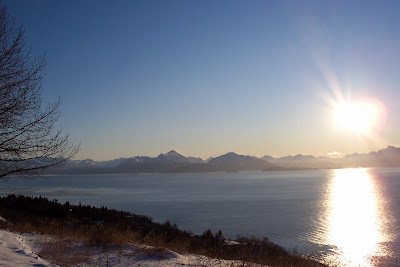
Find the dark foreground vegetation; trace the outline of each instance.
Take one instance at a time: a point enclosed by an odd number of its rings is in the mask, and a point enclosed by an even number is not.
[[[215,234],[208,230],[201,235],[194,235],[186,231],[179,230],[176,225],[172,225],[168,222],[162,224],[152,221],[150,217],[136,215],[131,213],[109,209],[105,207],[99,208],[83,205],[60,204],[55,200],[51,201],[42,197],[35,198],[23,196],[10,195],[0,198],[0,215],[8,221],[0,223],[0,227],[23,233],[33,233],[46,234],[58,237],[66,238],[92,246],[105,247],[118,245],[122,246],[129,243],[138,243],[167,249],[181,253],[191,253],[203,255],[214,258],[237,260],[275,266],[324,266],[309,258],[291,253],[266,239],[246,238],[239,238],[237,245],[228,245],[224,239],[221,231]]]

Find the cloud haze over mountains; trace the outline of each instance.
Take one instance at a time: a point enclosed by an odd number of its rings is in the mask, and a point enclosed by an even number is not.
[[[358,153],[347,155],[341,158],[319,157],[298,154],[294,156],[287,156],[279,158],[275,158],[267,156],[262,157],[264,159],[283,167],[289,167],[312,168],[320,169],[341,168],[364,167],[393,167],[400,166],[400,148],[389,146],[387,148],[364,154],[358,154]]]
[[[341,158],[319,157],[298,154],[294,156],[288,156],[277,158],[267,155],[263,157],[259,158],[251,156],[240,155],[230,152],[215,158],[210,158],[205,161],[203,159],[194,157],[186,157],[173,150],[155,157],[139,156],[128,158],[121,158],[108,161],[94,161],[90,159],[84,160],[74,160],[62,168],[48,170],[47,173],[140,173],[207,172],[213,172],[260,171],[270,171],[312,169],[348,168],[357,167],[395,167],[400,166],[400,148],[389,146],[387,148],[364,154],[353,154],[347,155]]]

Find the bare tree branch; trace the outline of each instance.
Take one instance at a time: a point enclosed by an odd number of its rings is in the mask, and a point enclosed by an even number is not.
[[[47,105],[47,107],[43,108],[41,94],[43,73],[46,63],[45,56],[32,58],[31,49],[26,47],[24,39],[24,29],[15,25],[14,18],[8,14],[6,8],[0,4],[0,178],[13,174],[26,175],[35,175],[45,168],[58,166],[75,156],[79,149],[79,145],[70,144],[68,135],[63,135],[61,130],[56,130],[55,125],[60,115],[60,99]]]

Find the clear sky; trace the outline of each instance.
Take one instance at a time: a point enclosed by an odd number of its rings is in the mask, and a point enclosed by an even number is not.
[[[2,1],[19,24],[23,24],[26,30],[26,40],[32,47],[34,55],[47,54],[47,63],[43,94],[45,101],[55,100],[59,95],[63,102],[59,124],[75,142],[81,142],[82,149],[78,157],[102,160],[140,155],[154,156],[173,149],[184,154],[206,158],[223,154],[230,151],[254,156],[299,154],[326,155],[330,152],[351,153],[375,150],[391,145],[400,145],[400,15],[400,1],[136,1],[14,1]],[[374,99],[384,108],[386,116],[379,116],[380,125],[371,133],[365,134],[338,126],[335,108],[340,99],[351,101]]]

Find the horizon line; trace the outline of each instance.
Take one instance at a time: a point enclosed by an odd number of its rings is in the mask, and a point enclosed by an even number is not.
[[[258,158],[262,158],[268,156],[273,158],[276,159],[287,157],[302,156],[312,156],[317,158],[321,157],[334,159],[343,158],[350,155],[359,154],[368,154],[372,152],[376,152],[382,150],[387,149],[391,147],[395,148],[399,148],[398,146],[394,145],[387,145],[386,147],[376,150],[377,151],[372,150],[368,152],[362,153],[356,153],[358,152],[347,154],[343,154],[340,152],[335,151],[329,152],[324,155],[318,155],[320,156],[309,154],[305,154],[299,153],[295,154],[291,154],[283,156],[277,156],[266,154],[262,156],[257,156],[245,154],[240,154],[236,152],[231,151],[227,152],[215,157],[210,156],[205,159],[201,157],[191,156],[192,155],[186,156],[182,154],[183,153],[177,151],[177,149],[172,149],[167,152],[158,154],[157,156],[138,155],[134,156],[124,157],[124,156],[106,160],[95,160],[91,158],[73,159],[76,160],[91,160],[96,162],[109,161],[120,159],[126,159],[138,157],[142,157],[157,158],[158,156],[167,154],[171,152],[174,152],[186,158],[192,157],[194,158],[198,158],[204,161],[206,161],[209,159],[215,158],[226,155],[230,153],[233,153],[242,156],[248,156]],[[329,155],[337,155],[337,157],[332,157]]]

